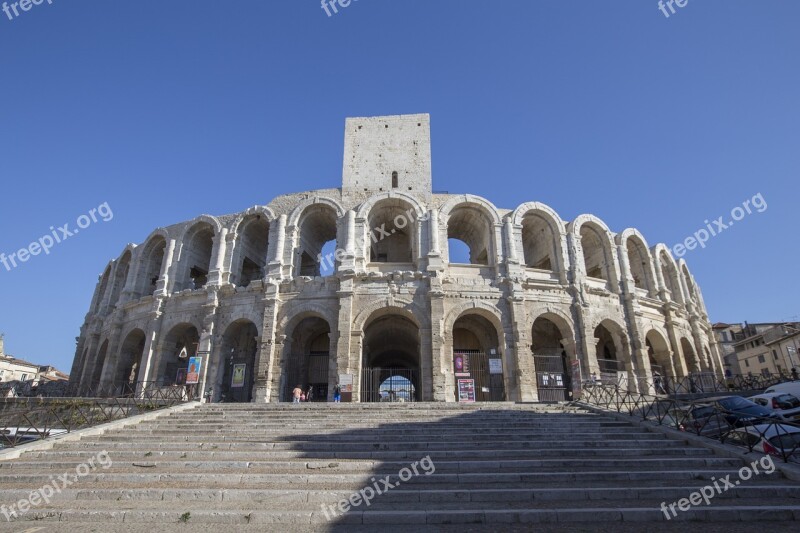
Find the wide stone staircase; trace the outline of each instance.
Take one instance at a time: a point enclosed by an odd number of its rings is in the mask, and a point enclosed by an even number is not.
[[[0,516],[0,531],[206,531],[212,526],[261,531],[580,531],[713,530],[714,524],[726,523],[719,531],[749,531],[770,521],[774,530],[797,530],[794,521],[800,517],[800,483],[788,479],[779,472],[758,474],[730,490],[667,521],[663,508],[728,475],[733,483],[745,461],[605,415],[565,406],[503,404],[446,405],[442,404],[219,404],[203,405],[71,442],[59,442],[50,450],[24,452],[18,459],[0,462],[0,503],[9,506],[29,497],[32,491],[70,475],[68,487],[16,517]]]

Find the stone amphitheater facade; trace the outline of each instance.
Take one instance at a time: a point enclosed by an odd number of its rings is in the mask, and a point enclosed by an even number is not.
[[[202,217],[156,230],[140,245],[129,244],[101,275],[79,337],[71,376],[82,387],[173,386],[187,354],[202,356],[199,391],[211,390],[212,400],[272,402],[287,400],[294,386],[314,387],[317,399],[330,399],[335,387],[352,379],[352,402],[385,399],[380,384],[400,373],[408,380],[405,399],[422,401],[493,400],[527,401],[568,399],[575,380],[611,378],[643,390],[660,376],[722,375],[722,364],[701,293],[683,260],[676,261],[663,243],[650,247],[641,232],[631,228],[615,234],[596,216],[582,215],[568,223],[542,202],[525,202],[513,209],[500,209],[484,198],[469,194],[439,194],[432,191],[430,130],[428,114],[347,119],[342,187],[285,195],[237,214]],[[459,240],[470,257],[451,257],[451,245]]]

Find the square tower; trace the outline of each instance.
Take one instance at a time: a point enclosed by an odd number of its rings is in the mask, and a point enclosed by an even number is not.
[[[343,169],[343,193],[347,196],[366,193],[371,194],[389,191],[396,191],[426,198],[430,197],[432,188],[430,130],[430,116],[426,114],[354,118],[346,118]]]

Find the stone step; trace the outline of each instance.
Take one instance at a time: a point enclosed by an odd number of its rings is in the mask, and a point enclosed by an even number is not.
[[[330,443],[270,443],[255,441],[232,442],[227,439],[213,442],[189,441],[162,442],[155,440],[144,442],[128,440],[118,441],[108,440],[68,442],[59,443],[57,449],[92,449],[97,450],[140,449],[143,453],[175,449],[188,450],[192,448],[210,450],[249,450],[256,451],[275,450],[341,453],[370,453],[374,451],[403,451],[416,450],[417,452],[442,451],[457,448],[464,450],[479,450],[486,449],[487,443],[444,442],[430,443],[424,441],[397,443],[376,443],[357,452],[353,443],[347,446]],[[617,447],[631,447],[643,449],[652,446],[681,448],[687,446],[684,442],[662,439],[643,440],[618,439],[599,442],[581,442],[551,441],[491,442],[492,448],[502,450],[513,450],[531,455],[542,449],[557,450],[592,450]]]
[[[553,483],[601,481],[612,486],[616,483],[653,479],[664,480],[709,480],[713,477],[719,479],[729,474],[735,479],[738,470],[697,468],[669,470],[649,469],[623,471],[615,470],[466,473],[440,473],[436,475],[412,477],[407,483],[416,485],[473,484],[489,485],[526,484],[532,486]],[[165,473],[144,468],[141,473],[91,473],[81,479],[81,483],[156,483],[188,485],[202,483],[208,486],[251,484],[265,488],[304,485],[332,488],[339,487],[356,488],[364,482],[364,475],[344,473],[324,473],[316,472],[303,474],[285,473],[221,473],[183,472]],[[29,483],[38,486],[51,480],[52,472],[38,471],[33,473],[0,473],[0,484]]]
[[[510,502],[562,502],[606,500],[611,501],[665,501],[670,502],[695,492],[700,486],[683,483],[667,487],[634,486],[615,488],[604,487],[596,488],[555,488],[410,490],[405,488],[395,488],[376,497],[371,504],[495,502],[499,504]],[[336,502],[350,497],[354,492],[328,490],[312,491],[303,489],[259,490],[237,489],[144,489],[67,489],[53,496],[52,501],[64,502],[83,501],[96,502],[139,501],[152,503],[162,501],[241,502],[279,507],[286,502],[319,504]],[[800,500],[800,485],[749,484],[715,495],[714,500],[737,500],[764,498],[773,503],[777,500]],[[31,491],[0,489],[0,500],[12,503],[28,497]]]
[[[265,472],[279,472],[290,473],[314,471],[327,472],[362,472],[372,475],[391,474],[409,466],[409,462],[347,461],[334,462],[328,461],[275,461],[261,460],[239,461],[220,460],[202,461],[175,461],[149,457],[131,461],[115,460],[110,468],[104,469],[105,473],[132,472],[146,468],[156,468],[160,473],[179,472],[210,472],[219,473],[228,471]],[[739,468],[743,462],[730,458],[681,458],[674,458],[578,459],[521,460],[505,461],[440,461],[435,463],[436,472],[482,473],[487,472],[535,472],[541,469],[546,471],[561,468],[590,472],[612,468],[634,471],[658,469],[717,468]],[[46,463],[17,461],[12,465],[0,465],[0,473],[24,474],[41,470],[73,471],[82,462],[78,461],[66,462],[50,461]]]
[[[666,522],[665,513],[658,507],[570,507],[551,509],[497,509],[493,506],[479,507],[468,510],[436,510],[354,511],[334,517],[326,516],[321,509],[313,511],[263,511],[259,510],[221,511],[184,506],[177,510],[108,510],[68,510],[54,511],[38,510],[30,512],[16,521],[41,524],[61,521],[70,523],[70,530],[88,531],[100,524],[111,527],[125,523],[127,529],[132,523],[157,524],[158,528],[187,524],[225,524],[251,526],[257,531],[264,527],[284,529],[288,523],[297,528],[311,528],[343,524],[372,526],[395,525],[422,525],[485,524],[500,528],[510,524],[587,524],[631,522],[640,524]],[[791,522],[800,519],[800,506],[788,505],[719,505],[694,507],[677,515],[675,522],[753,522],[755,527],[766,521]],[[75,527],[80,523],[87,529]]]
[[[673,447],[624,448],[607,448],[568,450],[550,449],[501,450],[489,449],[460,450],[456,449],[433,451],[425,454],[435,461],[450,458],[469,459],[522,459],[555,457],[559,458],[610,457],[648,457],[652,456],[675,457],[696,457],[713,456],[714,452],[708,448]],[[385,460],[419,459],[419,453],[404,451],[387,452],[383,451],[365,453],[357,452],[305,452],[289,450],[273,450],[268,452],[245,450],[191,450],[178,449],[152,452],[146,457],[155,458],[200,460],[204,459],[227,460],[240,460],[263,459],[266,453],[272,459],[304,458],[309,459],[335,459],[339,458]],[[39,459],[52,460],[85,460],[96,454],[83,446],[78,449],[65,449],[63,445],[51,450],[28,452],[19,460]],[[148,452],[121,449],[114,451],[114,460],[125,460],[142,459]]]

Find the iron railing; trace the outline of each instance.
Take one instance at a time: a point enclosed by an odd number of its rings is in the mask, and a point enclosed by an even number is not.
[[[138,393],[117,396],[65,397],[54,398],[32,397],[4,398],[0,400],[0,448],[6,448],[75,431],[188,402],[193,398],[185,387],[165,387],[158,384],[141,383]]]
[[[583,383],[581,399],[573,403],[596,407],[603,410],[625,414],[635,418],[705,437],[724,443],[733,444],[747,448],[749,452],[758,451],[779,457],[785,462],[800,462],[800,424],[794,421],[773,417],[750,416],[745,413],[723,409],[714,404],[704,403],[703,399],[691,401],[660,395],[625,390],[615,386],[598,383]]]

